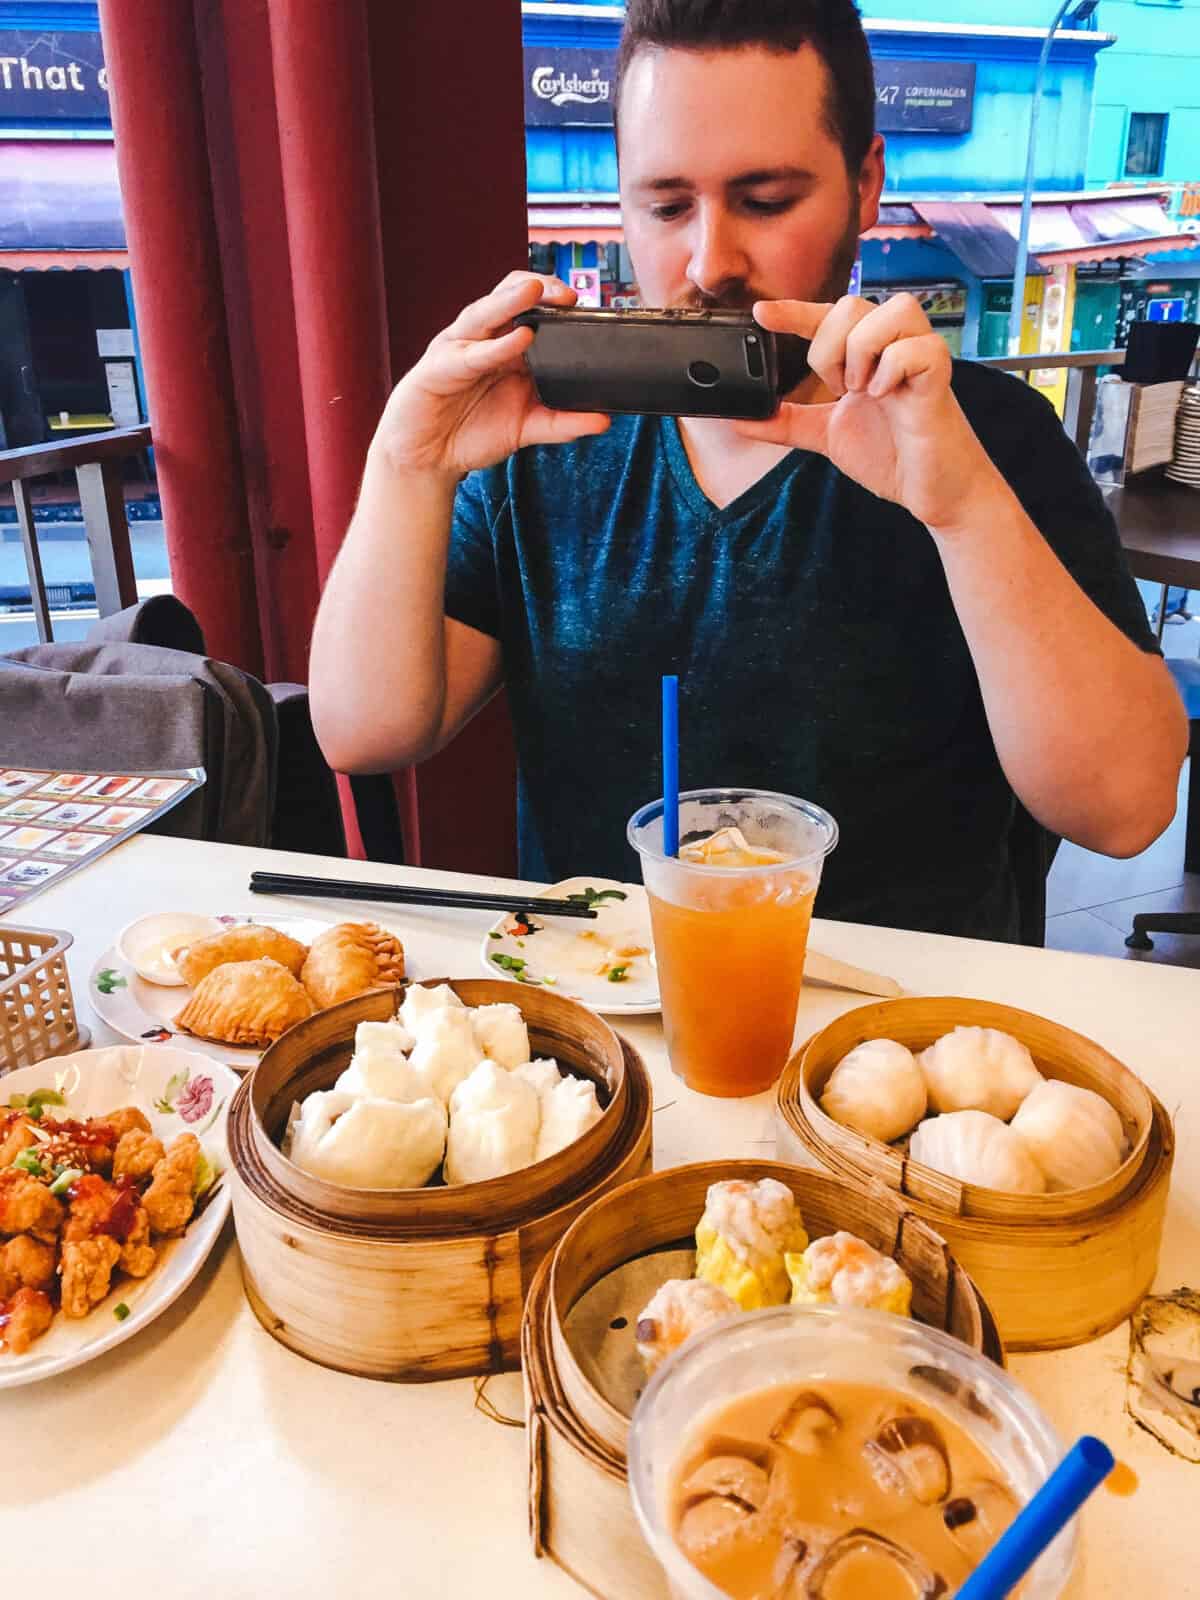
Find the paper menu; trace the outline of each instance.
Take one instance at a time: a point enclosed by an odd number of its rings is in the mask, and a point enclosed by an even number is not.
[[[167,772],[90,772],[0,766],[0,918],[45,886],[85,866],[180,803],[206,781],[203,767]]]

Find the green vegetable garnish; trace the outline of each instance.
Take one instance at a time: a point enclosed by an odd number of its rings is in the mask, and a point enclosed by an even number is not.
[[[607,975],[609,983],[617,983],[626,981],[628,970],[627,966],[618,966],[610,969]]]
[[[35,1090],[29,1097],[29,1104],[31,1108],[35,1106],[42,1107],[49,1105],[65,1106],[67,1102],[65,1096],[57,1090],[48,1088]]]
[[[114,1309],[113,1313],[116,1320],[123,1321],[131,1315],[129,1306],[125,1303],[121,1301]]]
[[[45,1176],[45,1169],[32,1150],[26,1149],[17,1156],[12,1165],[24,1171],[33,1176],[41,1178]]]
[[[215,1182],[218,1174],[215,1168],[202,1150],[197,1160],[192,1188],[193,1196],[197,1199],[209,1190]]]
[[[50,1186],[49,1192],[55,1196],[63,1196],[68,1192],[73,1183],[84,1176],[82,1170],[74,1168],[66,1168],[58,1175]]]
[[[525,959],[512,956],[502,952],[493,953],[490,960],[504,970],[519,974],[524,970],[527,964]]]
[[[626,892],[616,889],[607,889],[599,892],[593,887],[589,886],[583,891],[568,894],[566,898],[571,901],[580,902],[589,907],[593,907],[607,900],[624,900],[628,898]]]
[[[28,1103],[28,1098],[26,1095],[17,1093],[12,1095],[7,1103],[7,1108],[11,1110],[20,1110],[25,1108]]]
[[[489,938],[493,940],[498,940],[502,938],[502,934],[499,932],[494,930],[489,932]]]

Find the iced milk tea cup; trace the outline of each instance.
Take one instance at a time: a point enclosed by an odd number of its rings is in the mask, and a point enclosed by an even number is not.
[[[746,1096],[770,1088],[786,1064],[792,1042],[812,911],[825,857],[836,845],[839,828],[827,811],[807,801],[771,792],[741,788],[689,791],[679,796],[679,858],[663,851],[663,800],[655,800],[631,817],[626,836],[639,855],[650,908],[664,1027],[672,1069],[694,1090],[716,1096]],[[718,865],[688,860],[682,855],[688,845],[736,827],[752,852],[770,858],[753,864]]]
[[[632,1501],[642,1532],[665,1572],[673,1600],[724,1600],[724,1593],[690,1562],[673,1536],[670,1512],[672,1487],[681,1464],[705,1432],[709,1414],[742,1395],[777,1385],[867,1384],[894,1391],[899,1402],[911,1398],[941,1412],[991,1458],[1018,1504],[1025,1505],[1053,1472],[1066,1452],[1038,1404],[1000,1368],[951,1336],[901,1316],[840,1306],[784,1306],[738,1315],[694,1336],[659,1368],[640,1397],[632,1419],[628,1448],[628,1474]],[[1067,1584],[1075,1561],[1077,1519],[1072,1520],[1020,1583],[1019,1600],[1056,1600]]]

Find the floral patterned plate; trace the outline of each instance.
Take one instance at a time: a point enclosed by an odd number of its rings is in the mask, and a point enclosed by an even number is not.
[[[145,1113],[157,1137],[167,1144],[183,1131],[196,1134],[218,1177],[182,1237],[159,1245],[159,1260],[147,1278],[136,1280],[121,1276],[107,1298],[86,1317],[73,1321],[57,1314],[51,1329],[20,1356],[0,1349],[0,1390],[49,1378],[87,1362],[134,1335],[170,1305],[192,1281],[212,1249],[230,1210],[231,1196],[227,1178],[226,1121],[229,1101],[240,1081],[233,1071],[189,1050],[122,1046],[70,1054],[11,1072],[0,1078],[0,1110],[40,1089],[58,1091],[66,1105],[49,1104],[47,1114],[83,1119],[133,1105]]]
[[[158,985],[142,979],[114,947],[101,956],[89,978],[89,998],[96,1015],[117,1033],[139,1044],[177,1045],[246,1072],[258,1064],[262,1051],[199,1039],[174,1029],[174,1018],[184,1009],[190,992],[187,988]],[[228,925],[256,924],[269,926],[307,944],[335,923],[321,919],[271,914],[222,914],[215,919]]]
[[[529,923],[512,914],[498,919],[482,940],[481,961],[489,976],[548,987],[601,1013],[615,1015],[650,1014],[662,1009],[653,954],[649,907],[643,886],[594,877],[574,877],[540,891],[540,896],[577,898],[593,905],[598,914],[595,921],[533,916]]]

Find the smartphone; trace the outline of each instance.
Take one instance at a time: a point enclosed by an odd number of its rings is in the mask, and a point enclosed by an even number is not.
[[[536,336],[525,355],[540,401],[558,410],[763,420],[776,412],[780,401],[807,373],[808,340],[763,330],[748,311],[704,310],[616,310],[538,306],[515,317],[515,324],[533,327]]]

